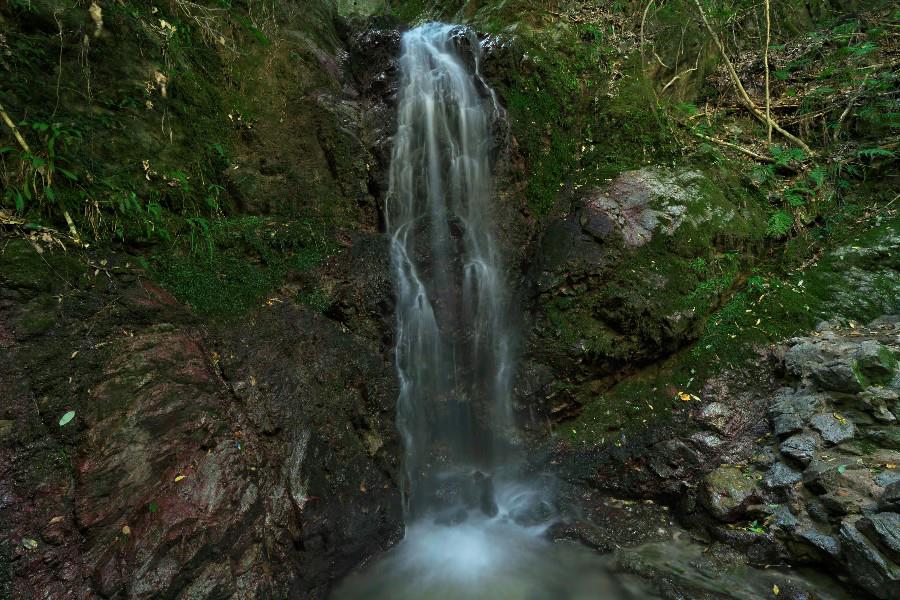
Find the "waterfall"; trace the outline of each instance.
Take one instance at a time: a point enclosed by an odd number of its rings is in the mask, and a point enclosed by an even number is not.
[[[460,26],[426,23],[403,36],[397,134],[394,141],[386,214],[396,295],[396,362],[400,387],[396,420],[405,444],[405,538],[384,557],[347,577],[333,594],[337,600],[456,600],[557,598],[570,600],[651,598],[650,594],[629,595],[591,552],[568,544],[551,544],[543,537],[557,515],[536,476],[525,477],[514,442],[516,434],[511,406],[511,388],[514,363],[512,313],[494,233],[491,172],[492,124],[500,113],[495,96],[480,75],[479,43],[473,32]]]
[[[510,460],[506,440],[513,426],[510,398],[512,367],[509,308],[491,216],[491,125],[498,112],[495,95],[480,77],[479,43],[473,31],[457,26],[431,23],[409,31],[403,36],[397,134],[393,146],[386,213],[396,294],[396,362],[400,385],[397,422],[404,440],[408,493],[405,504],[411,518],[427,512],[455,508],[467,498],[477,497],[483,512],[494,511],[490,478]]]

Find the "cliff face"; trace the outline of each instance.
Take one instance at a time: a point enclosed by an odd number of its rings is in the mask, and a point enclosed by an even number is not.
[[[0,11],[4,104],[34,154],[56,162],[20,178],[19,149],[4,147],[4,235],[0,263],[2,363],[2,541],[0,579],[2,597],[323,597],[334,579],[400,536],[399,450],[393,417],[397,386],[390,358],[390,299],[386,247],[378,231],[384,145],[392,121],[377,79],[397,52],[398,33],[363,39],[339,20],[331,2],[302,2],[277,4],[95,3],[99,7],[48,2],[8,3]],[[59,231],[30,227],[24,215],[58,226]]]

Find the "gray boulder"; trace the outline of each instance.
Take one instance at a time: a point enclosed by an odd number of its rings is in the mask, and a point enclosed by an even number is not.
[[[840,525],[840,539],[842,547],[845,565],[850,576],[858,585],[880,600],[892,600],[900,597],[900,567],[880,552],[876,547],[855,525],[849,518]]]

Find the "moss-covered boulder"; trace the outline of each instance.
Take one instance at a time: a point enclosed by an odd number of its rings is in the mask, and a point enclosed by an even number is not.
[[[712,177],[722,180],[722,174],[706,174],[700,171],[651,168],[621,174],[604,188],[593,190],[575,202],[568,213],[550,224],[540,245],[531,278],[538,298],[532,353],[564,373],[600,377],[628,364],[645,362],[668,354],[699,336],[705,320],[741,278],[742,260],[737,252],[751,248],[761,239],[762,217],[753,200],[738,183],[727,177],[727,186],[713,183]]]

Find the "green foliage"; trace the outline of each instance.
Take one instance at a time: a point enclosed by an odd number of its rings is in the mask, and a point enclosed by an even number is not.
[[[771,215],[767,224],[766,235],[773,238],[781,238],[787,235],[794,223],[794,219],[788,212],[782,211],[777,211]]]
[[[276,220],[253,217],[208,221],[201,218],[188,219],[189,224],[179,235],[172,247],[152,257],[149,266],[154,276],[178,298],[191,306],[200,314],[225,317],[237,316],[262,303],[266,296],[279,287],[288,272],[303,272],[313,269],[335,249],[326,226],[317,220],[303,219],[286,223]],[[310,304],[322,311],[326,300],[314,290],[309,296]]]

